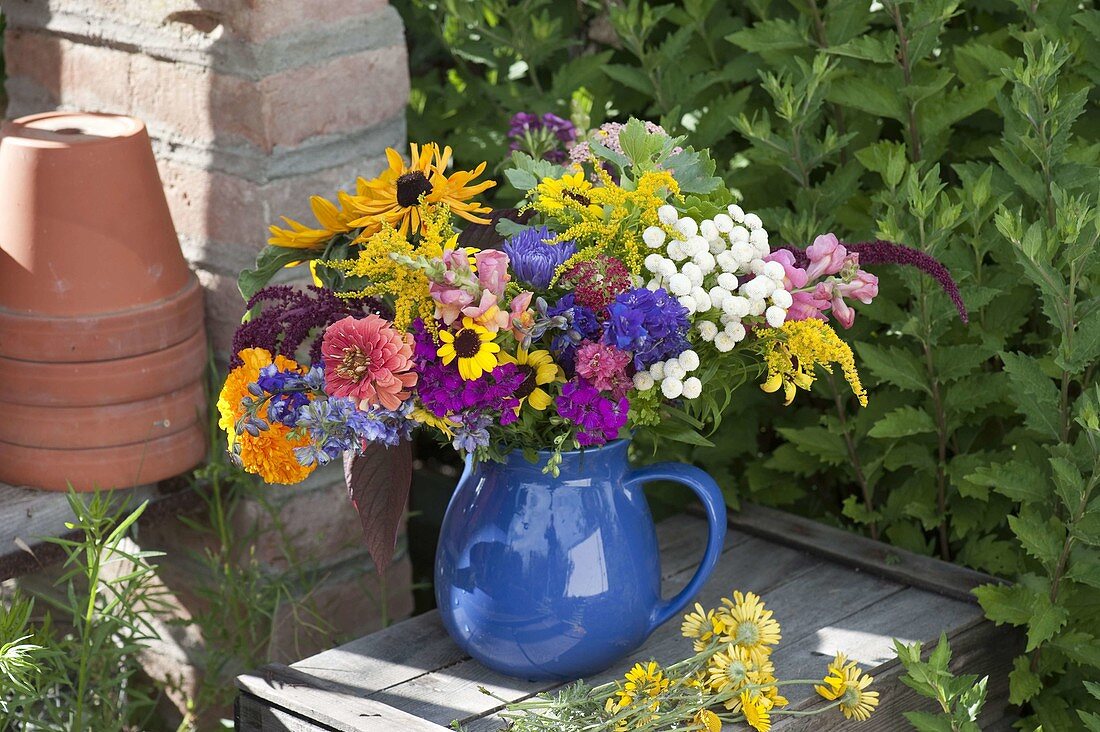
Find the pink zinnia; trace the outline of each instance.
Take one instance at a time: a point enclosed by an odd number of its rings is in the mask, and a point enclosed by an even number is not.
[[[392,327],[389,321],[373,314],[361,319],[347,317],[328,326],[323,336],[321,350],[325,368],[325,390],[331,396],[352,398],[364,409],[378,405],[394,411],[409,395],[408,389],[417,383],[417,375],[412,369],[413,346],[409,338]]]
[[[610,392],[618,398],[628,391],[633,381],[627,373],[627,368],[631,361],[631,355],[608,344],[586,341],[579,346],[576,355],[576,371],[578,375],[587,380],[600,390]]]

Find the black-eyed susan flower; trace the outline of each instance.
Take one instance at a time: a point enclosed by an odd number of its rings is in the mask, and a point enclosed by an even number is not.
[[[592,201],[593,184],[587,180],[583,172],[563,174],[560,178],[545,178],[537,185],[536,192],[538,198],[537,209],[545,214],[552,215],[570,211],[598,216],[602,215],[602,207]]]
[[[285,216],[280,217],[289,228],[283,228],[273,225],[269,227],[271,235],[267,242],[273,246],[300,249],[321,249],[337,234],[348,232],[353,228],[351,222],[355,217],[351,207],[353,199],[342,190],[339,194],[340,208],[321,196],[314,195],[310,199],[310,206],[319,226],[312,228]]]
[[[547,350],[528,351],[518,348],[515,357],[505,352],[500,353],[498,359],[502,363],[511,363],[516,365],[520,372],[524,374],[524,381],[512,396],[520,401],[520,408],[525,402],[537,411],[544,411],[552,402],[552,398],[542,387],[555,382],[563,382],[565,378],[564,371],[555,363],[551,354]]]
[[[723,606],[717,614],[724,627],[723,642],[731,643],[749,651],[758,662],[762,663],[771,652],[771,647],[777,644],[781,639],[779,623],[774,619],[772,611],[766,609],[759,596],[751,592],[743,594],[739,591],[735,591],[732,598],[723,598],[722,602]]]
[[[419,233],[423,224],[420,202],[445,206],[455,214],[473,223],[488,224],[489,220],[478,215],[492,211],[488,207],[469,200],[496,184],[491,180],[471,184],[486,168],[484,161],[472,171],[447,172],[452,152],[449,146],[442,149],[435,143],[422,145],[410,144],[410,161],[407,165],[396,150],[388,147],[386,154],[389,167],[378,177],[368,181],[359,181],[358,194],[351,203],[357,217],[350,223],[355,227],[364,229],[360,237],[365,239],[380,230],[383,224],[388,224],[404,235],[410,232]]]
[[[446,366],[457,358],[459,375],[466,380],[477,380],[486,372],[492,371],[498,364],[499,345],[493,342],[494,334],[485,328],[477,324],[470,317],[463,317],[461,328],[455,332],[443,330],[439,331],[439,338],[442,344],[436,352]]]

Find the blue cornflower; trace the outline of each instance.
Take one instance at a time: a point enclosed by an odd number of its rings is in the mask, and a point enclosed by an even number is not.
[[[538,290],[547,290],[555,272],[560,266],[576,253],[576,244],[571,241],[553,243],[557,235],[544,226],[527,229],[517,234],[503,244],[503,251],[508,255],[514,274],[518,280]]]

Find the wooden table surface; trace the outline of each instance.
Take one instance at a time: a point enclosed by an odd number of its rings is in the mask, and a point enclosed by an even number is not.
[[[982,729],[1007,729],[1007,675],[1021,642],[1014,632],[988,623],[970,593],[972,587],[996,580],[983,574],[898,549],[778,511],[752,506],[730,516],[730,527],[720,565],[697,600],[710,608],[734,590],[758,592],[782,626],[782,640],[772,656],[778,678],[819,678],[835,651],[842,651],[875,677],[882,704],[869,722],[848,724],[836,709],[814,717],[773,717],[775,731],[853,729],[868,731],[909,729],[900,712],[933,707],[900,683],[892,640],[933,641],[944,631],[952,642],[954,670],[991,676]],[[456,721],[471,732],[501,730],[500,702],[478,690],[484,687],[503,699],[520,700],[555,686],[552,682],[528,682],[496,674],[468,657],[450,641],[434,611],[287,666],[272,665],[238,677],[238,729],[247,731],[440,732]],[[683,587],[693,574],[706,542],[706,525],[700,518],[684,515],[659,523],[665,597]],[[690,643],[679,635],[679,622],[673,621],[660,628],[636,654],[591,681],[599,683],[617,678],[636,660],[654,659],[667,665],[691,654]],[[785,689],[793,710],[806,709],[824,703],[806,686]]]

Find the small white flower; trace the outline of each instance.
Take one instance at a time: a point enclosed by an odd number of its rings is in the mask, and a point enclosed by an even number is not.
[[[677,211],[673,206],[666,204],[658,208],[657,215],[660,222],[666,225],[670,225],[675,224],[679,216]]]
[[[726,250],[728,244],[726,240],[722,238],[713,240],[709,244],[708,251],[712,254],[716,255]]]
[[[713,342],[716,349],[720,352],[724,353],[733,350],[737,343],[727,332],[723,331],[716,335]]]
[[[696,264],[693,262],[687,262],[681,266],[681,272],[688,277],[691,283],[692,287],[700,286],[703,282],[704,276],[702,269]]]
[[[769,325],[773,328],[778,328],[783,325],[786,317],[786,310],[778,306],[774,305],[766,309],[765,317]]]
[[[644,265],[647,271],[658,275],[661,271],[664,260],[663,256],[657,253],[652,253],[647,255],[644,261]]]
[[[745,214],[742,208],[736,204],[732,204],[727,207],[728,213],[732,220],[739,223],[744,221]]]
[[[748,315],[757,316],[762,315],[765,311],[767,307],[766,301],[763,299],[755,299],[750,301],[749,311]]]
[[[640,391],[647,391],[653,388],[655,384],[654,378],[646,371],[639,371],[634,374],[633,379],[633,383],[635,388]]]
[[[701,395],[702,387],[701,381],[696,377],[690,377],[683,382],[682,393],[685,399],[696,399]]]
[[[696,312],[700,313],[708,311],[712,308],[713,304],[709,294],[706,290],[701,287],[695,287],[692,292],[691,295],[697,303]]]
[[[754,256],[760,258],[766,257],[771,251],[767,243],[751,244],[753,250]]]
[[[724,302],[731,294],[729,290],[720,286],[716,286],[711,288],[708,292],[712,306],[716,308],[722,308]]]
[[[683,273],[675,273],[668,278],[668,290],[674,295],[678,296],[690,293],[693,288],[693,284],[689,276]]]
[[[678,271],[676,264],[671,258],[664,258],[661,265],[660,274],[664,277],[670,277]]]
[[[688,257],[683,248],[683,242],[677,240],[673,240],[668,245],[666,250],[669,257],[675,261],[680,261]]]
[[[782,281],[785,276],[785,271],[781,263],[776,261],[766,262],[762,270],[762,274],[776,281]]]
[[[779,286],[774,279],[762,274],[753,279],[760,280],[760,286],[763,292],[763,297],[769,297]]]
[[[693,261],[701,270],[704,274],[708,274],[714,270],[716,265],[716,260],[714,255],[708,251],[704,251],[694,254]]]
[[[730,296],[723,301],[722,308],[724,313],[734,318],[742,318],[749,314],[751,308],[749,300],[742,296]]]
[[[661,283],[659,279],[655,278],[648,281],[645,286],[649,291],[655,291],[661,287]]]
[[[712,342],[719,332],[717,325],[710,321],[703,321],[698,324],[697,328],[703,341],[708,342]]]
[[[788,310],[793,304],[793,297],[788,291],[781,288],[778,288],[772,293],[771,298],[772,303],[777,306]]]
[[[768,244],[768,238],[769,240],[768,232],[762,228],[751,230],[749,240],[753,245],[763,244]]]
[[[664,230],[656,226],[650,226],[643,231],[642,237],[647,246],[651,248],[660,248],[664,243],[666,238],[666,234]]]
[[[738,225],[733,227],[729,233],[728,238],[732,245],[740,242],[749,243],[750,235],[748,229],[743,226]]]
[[[753,259],[749,262],[749,268],[752,273],[756,275],[760,275],[763,270],[766,263],[762,258],[757,257]]]
[[[743,222],[746,227],[751,230],[758,229],[762,226],[762,221],[759,216],[754,213],[747,213],[744,217]]]
[[[735,251],[731,250],[727,250],[716,254],[716,262],[721,269],[727,272],[733,272],[737,270],[741,263],[737,256]]]
[[[699,228],[700,235],[709,242],[719,238],[720,233],[716,226],[714,221],[708,219],[701,222]]]
[[[740,294],[750,301],[758,300],[762,300],[771,292],[765,291],[766,286],[763,284],[768,278],[755,277],[742,285],[739,290]]]
[[[698,304],[692,295],[689,294],[678,297],[679,303],[687,310],[689,315],[695,313],[698,308]]]
[[[682,396],[684,383],[679,378],[666,377],[661,383],[661,390],[663,395],[669,399],[675,399]]]
[[[693,350],[689,349],[682,352],[677,358],[677,362],[688,372],[693,371],[699,367],[700,361],[698,354]]]
[[[687,371],[676,359],[670,359],[665,362],[664,373],[666,379],[671,378],[682,379],[686,377]]]
[[[716,228],[720,233],[726,234],[730,232],[734,225],[731,217],[724,213],[715,214],[713,221]]]
[[[683,248],[686,254],[690,257],[694,257],[703,252],[709,252],[709,243],[701,236],[695,235],[690,237],[686,240]]]
[[[724,334],[726,335],[735,343],[742,341],[746,337],[747,332],[743,324],[739,322],[730,322],[725,325]]]
[[[734,271],[743,265],[749,263],[754,257],[753,247],[746,242],[738,242],[731,246],[730,252],[735,262],[735,266],[728,271]]]
[[[665,376],[665,362],[658,361],[650,366],[648,373],[655,381],[661,381]]]
[[[718,275],[717,280],[718,285],[729,291],[733,291],[737,289],[738,285],[738,278],[733,274],[728,272],[724,272]]]
[[[689,217],[685,217],[678,220],[674,225],[675,229],[679,232],[686,238],[696,235],[698,231],[698,226],[697,222]]]

